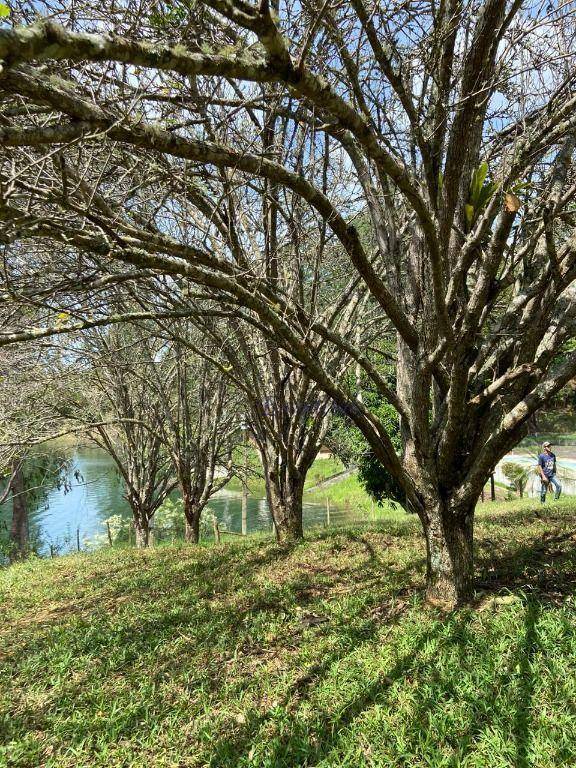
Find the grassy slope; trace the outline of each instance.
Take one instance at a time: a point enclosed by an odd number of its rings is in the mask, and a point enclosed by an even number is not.
[[[576,509],[573,501],[547,508],[548,519],[538,519],[533,503],[484,506],[478,524],[478,577],[487,590],[476,608],[446,617],[420,604],[424,558],[414,519],[373,524],[369,529],[321,531],[294,549],[282,549],[270,541],[254,539],[209,548],[165,547],[152,551],[111,550],[19,564],[0,574],[0,765],[55,768],[280,767],[468,766],[480,768],[569,766],[576,764],[576,630],[574,619],[576,580]]]

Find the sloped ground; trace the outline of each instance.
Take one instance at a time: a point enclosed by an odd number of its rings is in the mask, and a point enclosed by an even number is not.
[[[547,509],[545,520],[536,516],[540,509],[528,502],[485,507],[478,524],[478,579],[482,592],[475,607],[447,616],[422,606],[423,552],[415,521],[388,522],[363,529],[317,532],[305,543],[288,550],[258,539],[209,548],[167,547],[148,552],[117,550],[24,563],[0,572],[0,766],[150,768],[255,766],[259,768],[399,766],[549,767],[576,765],[576,508],[568,502]]]

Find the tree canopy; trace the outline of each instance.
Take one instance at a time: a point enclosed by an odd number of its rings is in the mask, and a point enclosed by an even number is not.
[[[0,90],[2,94],[0,233],[5,250],[3,303],[9,308],[0,343],[8,344],[126,318],[115,297],[126,290],[138,296],[140,317],[222,315],[250,325],[283,349],[283,355],[347,412],[421,519],[427,543],[429,597],[455,603],[471,596],[473,512],[479,493],[494,466],[519,439],[528,419],[576,374],[576,353],[563,349],[574,335],[576,258],[574,226],[576,115],[575,4],[531,4],[521,0],[370,2],[249,3],[244,0],[205,0],[167,5],[14,3],[10,22],[0,30]],[[344,354],[399,416],[402,449],[399,453],[380,418],[334,370],[333,361]],[[383,347],[374,338],[394,340],[393,367],[382,374]],[[30,328],[25,319],[29,304],[44,309],[41,325]],[[362,307],[359,321],[349,314],[350,307]]]

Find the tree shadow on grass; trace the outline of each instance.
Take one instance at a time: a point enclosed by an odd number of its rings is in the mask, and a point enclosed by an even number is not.
[[[531,600],[526,604],[524,627],[524,639],[520,650],[518,662],[519,672],[519,682],[513,730],[516,750],[515,761],[516,768],[530,768],[529,752],[531,720],[531,709],[535,687],[535,681],[532,669],[532,662],[538,648],[536,627],[540,616],[541,607],[537,602]]]
[[[501,738],[513,738],[514,768],[531,768],[530,752],[533,702],[536,682],[531,667],[537,650],[537,626],[543,606],[548,602],[554,603],[576,592],[576,553],[572,544],[574,533],[564,531],[519,545],[509,544],[499,554],[484,551],[479,559],[480,584],[491,592],[519,590],[525,625],[520,638],[510,640],[515,646],[508,663],[502,665],[485,639],[475,637],[470,624],[476,615],[474,611],[463,611],[436,621],[422,633],[410,652],[400,657],[383,678],[367,684],[343,706],[300,716],[297,711],[288,717],[255,764],[290,768],[301,765],[313,765],[326,759],[340,760],[338,753],[350,748],[350,735],[346,745],[342,733],[363,727],[359,718],[374,707],[393,707],[399,684],[416,679],[423,683],[423,693],[416,697],[407,738],[414,759],[419,756],[419,749],[435,749],[422,736],[423,725],[432,711],[439,718],[443,700],[463,703],[469,726],[455,734],[446,734],[436,756],[443,765],[452,753],[454,765],[476,748],[478,738],[486,739],[485,729],[502,727]],[[221,736],[215,741],[211,766],[226,768],[245,763],[248,750],[262,741],[262,732],[274,732],[273,715],[263,714],[253,718],[234,736]],[[280,706],[287,707],[296,692],[299,708],[332,678],[347,653],[336,653],[323,658],[304,673],[288,692]],[[471,680],[469,690],[463,692],[458,685],[458,666],[434,669],[430,651],[431,644],[438,654],[456,654]],[[491,673],[483,684],[476,683],[469,664],[475,653],[482,654]],[[359,633],[359,646],[371,653],[382,640],[375,625],[369,634]],[[421,568],[412,561],[399,576],[399,580],[410,581]],[[381,562],[377,552],[366,546],[368,564],[379,566]],[[362,537],[354,536],[355,540],[362,542]]]
[[[303,765],[313,765],[329,753],[337,742],[341,731],[352,723],[368,707],[376,703],[384,703],[391,688],[412,669],[419,649],[431,641],[441,630],[437,627],[424,632],[416,647],[399,659],[384,677],[379,677],[377,681],[364,685],[361,694],[351,698],[347,705],[338,709],[337,717],[331,709],[316,714],[316,719],[313,725],[299,721],[291,716],[283,729],[282,737],[271,741],[272,748],[266,752],[263,764],[277,767],[294,768]],[[259,742],[259,733],[273,717],[272,712],[250,719],[242,730],[232,736],[224,735],[214,741],[209,768],[231,768],[240,764],[241,758],[245,759],[249,749]],[[319,687],[331,674],[333,668],[351,652],[346,643],[347,650],[324,656],[321,662],[313,665],[289,687],[280,703],[281,709],[289,706],[294,711],[294,696],[296,695],[298,708],[310,698],[315,688]],[[371,633],[348,631],[347,638],[372,651],[381,643],[378,623],[373,623]],[[391,628],[400,621],[403,610],[390,621]]]
[[[12,650],[21,658],[33,657],[42,670],[36,682],[49,690],[52,685],[50,666],[53,659],[61,663],[60,652],[53,656],[56,645],[71,656],[71,674],[58,681],[56,693],[51,702],[38,707],[28,702],[24,711],[12,718],[11,729],[14,736],[27,731],[46,732],[54,727],[54,716],[66,718],[66,710],[91,712],[91,695],[96,700],[103,695],[106,679],[121,679],[123,688],[131,684],[131,668],[140,669],[146,663],[148,676],[161,681],[189,667],[191,676],[186,685],[198,684],[218,697],[217,689],[224,686],[227,672],[222,655],[240,653],[252,661],[260,649],[251,629],[261,623],[263,614],[282,614],[294,604],[313,602],[307,593],[309,578],[301,573],[293,575],[279,590],[275,584],[255,580],[257,573],[297,552],[297,548],[268,546],[215,552],[179,566],[177,584],[172,584],[162,568],[143,574],[123,574],[112,588],[100,574],[90,593],[66,614],[56,616],[53,624],[22,637]],[[329,625],[341,648],[296,679],[286,699],[303,698],[318,679],[353,647],[372,638],[377,630],[379,621],[372,616],[349,627],[336,618]],[[364,556],[347,568],[323,568],[323,577],[328,592],[343,581],[354,583],[356,590],[367,590],[366,584],[382,566],[373,547],[360,541]],[[91,744],[101,727],[88,716],[76,725],[70,740],[71,745]],[[142,707],[135,707],[132,715],[127,711],[116,728],[119,737],[127,738],[143,716]],[[128,614],[115,615],[115,600],[118,595],[130,602]],[[298,646],[300,638],[279,638],[279,651],[290,652],[291,642]],[[163,643],[172,643],[175,638],[184,638],[182,644],[162,658]],[[237,604],[235,588],[240,583],[248,587],[242,608]],[[206,663],[197,676],[198,648],[209,650]],[[209,599],[194,603],[194,597],[205,596]],[[316,595],[316,605],[322,604],[324,598]],[[176,596],[172,603],[168,597],[173,591]],[[210,642],[209,634],[215,635],[216,643]],[[293,615],[287,621],[294,623],[298,619]],[[133,683],[139,683],[137,672]],[[99,610],[92,611],[94,602]]]
[[[340,748],[343,731],[356,728],[364,713],[374,707],[393,707],[399,687],[416,679],[432,684],[432,693],[423,691],[415,700],[410,736],[413,751],[419,750],[418,733],[428,712],[438,706],[438,692],[451,699],[459,695],[450,671],[439,668],[430,676],[431,650],[439,654],[451,650],[458,654],[463,667],[475,646],[468,626],[473,613],[464,611],[445,618],[428,618],[416,627],[408,652],[401,654],[383,673],[360,687],[356,679],[349,695],[337,687],[337,674],[358,649],[377,657],[378,647],[388,640],[382,626],[396,628],[422,584],[423,558],[413,557],[404,567],[390,569],[369,536],[339,531],[333,539],[356,542],[365,555],[344,568],[336,566],[293,576],[282,586],[297,605],[303,602],[318,610],[344,579],[356,592],[369,593],[377,579],[390,577],[388,588],[365,598],[366,617],[356,613],[348,626],[345,614],[319,627],[301,631],[333,636],[336,648],[303,669],[283,691],[272,711],[248,711],[245,722],[231,732],[214,733],[210,766],[224,768],[246,764],[249,750],[265,741],[266,759],[254,765],[287,766],[313,765]],[[284,610],[281,592],[256,582],[256,572],[293,554],[297,549],[268,546],[224,551],[181,565],[182,582],[175,586],[144,575],[136,587],[130,577],[116,587],[123,595],[132,588],[132,599],[141,600],[148,612],[114,636],[114,643],[131,645],[131,655],[123,659],[128,668],[162,648],[162,642],[206,623],[206,632],[215,632],[231,646],[242,641],[243,631],[234,601],[218,602],[218,595],[229,596],[240,581],[251,586],[244,614],[249,620],[246,629],[246,659],[259,654],[258,640],[251,646],[250,622]],[[496,556],[481,548],[479,560],[480,580],[488,580],[488,590],[519,589],[545,599],[576,590],[576,558],[569,531],[519,546],[508,546]],[[526,607],[524,638],[511,668],[500,670],[488,690],[471,692],[467,705],[472,725],[460,735],[460,753],[473,749],[476,738],[493,713],[491,698],[494,688],[505,684],[505,676],[515,671],[518,683],[510,694],[511,731],[515,740],[515,768],[529,768],[531,706],[535,685],[530,666],[536,647],[536,628],[540,607],[530,601]],[[161,674],[172,675],[195,651],[194,642],[204,646],[208,636],[194,635],[178,654],[166,658]],[[227,673],[221,662],[203,671],[203,681],[219,704],[218,691]],[[28,709],[16,730],[32,725],[38,732],[51,727],[49,711]],[[336,685],[342,704],[322,703],[320,711],[308,712],[323,686]],[[136,708],[124,718],[119,737],[129,738],[149,712]],[[97,736],[98,723],[87,721],[73,733],[71,744],[90,744]],[[163,602],[145,588],[184,590],[168,612],[161,613]],[[195,594],[210,596],[214,603],[196,611],[185,603]],[[71,682],[59,690],[61,701],[74,701],[75,684]],[[94,652],[95,633],[80,625],[78,633],[86,631],[85,646]],[[326,594],[311,592],[309,586],[322,577]],[[289,652],[290,641],[279,639],[281,653]],[[240,677],[229,693],[236,694],[243,683]],[[102,659],[102,674],[106,674],[110,659]],[[285,721],[278,727],[278,711],[284,710]],[[42,652],[36,637],[31,652]],[[281,684],[281,675],[272,678],[274,688]],[[101,639],[103,655],[107,652],[105,636]],[[169,714],[158,709],[158,720]],[[106,625],[104,614],[94,618]],[[105,591],[104,580],[98,586]]]
[[[564,531],[560,533],[545,533],[540,539],[516,546],[507,545],[495,555],[493,550],[483,546],[479,547],[476,560],[477,568],[476,588],[490,593],[506,590],[533,594],[542,600],[559,604],[568,596],[576,593],[576,531]]]

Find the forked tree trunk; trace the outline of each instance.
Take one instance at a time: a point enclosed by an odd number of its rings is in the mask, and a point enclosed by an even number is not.
[[[450,478],[453,464],[455,473],[462,460],[457,451],[463,448],[462,437],[463,424],[453,450],[448,452],[444,462],[439,462],[438,449],[430,432],[430,393],[432,382],[430,371],[424,377],[414,352],[399,339],[398,348],[397,391],[402,400],[408,405],[411,415],[410,424],[402,420],[401,427],[404,445],[403,464],[417,491],[418,503],[417,509],[423,526],[426,543],[427,564],[426,595],[428,600],[450,609],[468,602],[473,595],[473,532],[474,504],[465,509],[453,503],[448,495],[443,496],[439,490],[442,474]],[[434,316],[432,307],[428,307],[427,312],[431,323]],[[421,264],[417,252],[414,257],[416,266]],[[435,408],[441,410],[441,403],[435,403]],[[481,493],[478,487],[476,496],[470,494],[475,498]]]
[[[12,517],[10,537],[12,546],[12,550],[11,559],[17,559],[26,556],[28,549],[28,515],[25,494],[23,473],[21,467],[16,467],[11,484],[12,492]]]
[[[304,479],[291,475],[282,482],[271,472],[266,479],[267,500],[274,522],[277,539],[281,542],[288,542],[303,539],[302,503],[304,487]]]
[[[444,504],[440,502],[430,506],[427,510],[427,520],[424,524],[427,555],[427,579],[426,596],[431,603],[439,603],[448,608],[454,608],[464,604],[470,600],[473,594],[474,569],[473,564],[473,509],[452,511]]]

